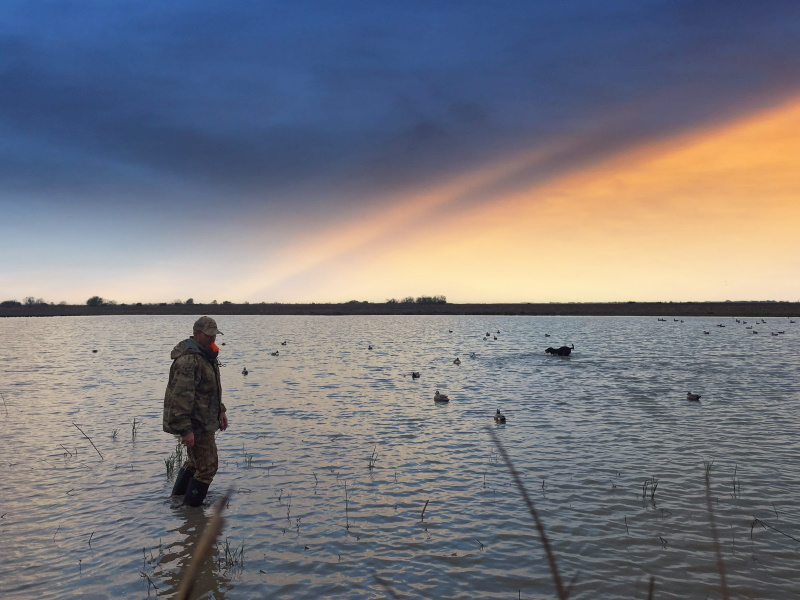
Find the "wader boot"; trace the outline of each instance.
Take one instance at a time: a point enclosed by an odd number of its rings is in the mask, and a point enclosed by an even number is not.
[[[201,506],[205,498],[210,484],[198,481],[192,477],[185,492],[184,500],[183,504],[194,507]]]
[[[172,496],[180,495],[184,495],[187,489],[189,482],[195,472],[181,467],[176,477],[172,491]]]

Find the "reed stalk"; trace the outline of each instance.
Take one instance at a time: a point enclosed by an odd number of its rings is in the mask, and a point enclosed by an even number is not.
[[[722,600],[729,600],[729,595],[726,576],[726,571],[725,564],[723,560],[715,522],[710,487],[710,464],[706,464],[705,476],[706,501],[713,544],[715,552],[717,564],[717,568],[720,575],[720,591]]]
[[[551,573],[559,600],[566,600],[569,596],[570,590],[564,587],[562,580],[557,567],[555,556],[551,548],[542,522],[536,510],[533,502],[530,498],[519,474],[514,467],[505,449],[494,430],[487,426],[489,433],[498,449],[510,472],[515,484],[523,499],[535,523],[550,567]]]
[[[102,460],[104,460],[104,457],[91,439],[78,425],[73,422],[72,423],[86,438],[92,445],[97,452],[101,459]]]

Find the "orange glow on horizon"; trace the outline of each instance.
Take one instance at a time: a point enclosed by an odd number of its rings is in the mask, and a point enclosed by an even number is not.
[[[309,298],[379,300],[407,295],[444,294],[453,302],[793,299],[800,298],[797,229],[800,218],[800,174],[794,165],[800,152],[800,100],[730,123],[633,148],[575,171],[530,183],[525,189],[486,198],[461,210],[457,199],[476,190],[490,190],[492,181],[538,159],[530,154],[461,177],[367,216],[359,222],[315,236],[308,245],[288,249],[278,261],[282,267],[267,270],[248,285],[248,292],[261,296],[283,289],[297,301]]]

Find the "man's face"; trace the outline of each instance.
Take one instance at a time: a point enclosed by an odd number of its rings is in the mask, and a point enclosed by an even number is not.
[[[208,335],[201,331],[194,331],[194,338],[197,342],[203,346],[208,347],[213,343],[214,343],[216,339],[216,335],[212,336]]]

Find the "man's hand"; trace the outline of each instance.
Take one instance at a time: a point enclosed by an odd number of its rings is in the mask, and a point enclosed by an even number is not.
[[[226,430],[228,427],[228,419],[226,413],[227,412],[222,412],[219,417],[219,422],[221,430]]]
[[[195,438],[194,434],[191,430],[190,432],[182,436],[181,437],[181,443],[188,448],[193,447],[195,443]]]

